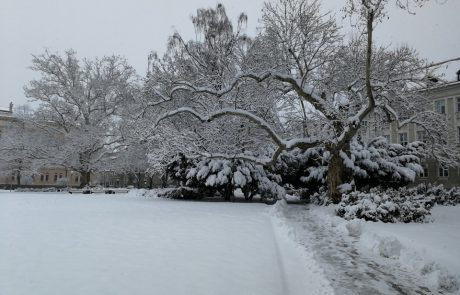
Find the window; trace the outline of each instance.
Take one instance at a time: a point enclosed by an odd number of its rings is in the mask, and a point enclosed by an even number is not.
[[[59,179],[61,179],[63,176],[61,172],[59,175]]]
[[[444,166],[440,166],[439,169],[439,177],[448,177],[449,175],[449,168]]]
[[[54,182],[56,182],[58,177],[58,176],[56,173],[54,176]]]
[[[420,173],[420,177],[423,178],[427,178],[428,176],[428,168],[426,164],[422,164],[423,171]]]
[[[460,97],[458,97],[456,98],[457,108],[457,112],[460,112]]]
[[[45,181],[48,182],[49,180],[49,176],[47,173],[45,176]]]
[[[408,138],[407,133],[400,133],[399,136],[399,143],[404,146],[408,144]]]
[[[439,101],[435,101],[435,111],[441,114],[445,114],[446,113],[446,109],[445,102],[444,100],[437,100]]]
[[[458,137],[458,141],[460,144],[460,126],[457,127],[457,132],[458,134],[457,133]]]
[[[40,176],[40,181],[43,182],[44,180],[44,176],[42,173]]]
[[[421,141],[422,142],[427,143],[427,140],[426,131],[422,130],[424,131],[417,131],[417,141]]]
[[[76,176],[75,178],[75,182],[78,183],[79,181],[79,176]]]

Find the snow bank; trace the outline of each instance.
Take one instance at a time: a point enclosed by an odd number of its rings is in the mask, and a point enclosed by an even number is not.
[[[319,207],[314,206],[310,212],[323,223],[335,229],[337,233],[352,240],[362,252],[382,258],[388,263],[396,263],[421,277],[435,289],[445,292],[460,294],[460,206],[435,206],[432,210],[432,222],[426,223],[394,223],[372,222],[361,220],[354,220],[348,221],[334,215],[335,206]]]
[[[304,267],[302,271],[291,275],[290,277],[286,278],[289,283],[290,289],[284,291],[283,294],[322,294],[326,295],[335,293],[330,283],[325,277],[322,269],[313,256],[312,252],[307,252],[298,244],[295,241],[294,233],[288,225],[287,225],[284,217],[285,211],[288,205],[285,199],[280,200],[268,210],[269,214],[271,218],[275,234],[279,249],[282,249],[280,253],[283,263],[282,267],[286,269],[291,269],[295,259],[301,258],[300,261]]]

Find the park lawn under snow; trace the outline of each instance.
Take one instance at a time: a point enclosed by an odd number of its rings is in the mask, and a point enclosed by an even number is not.
[[[264,204],[210,202],[191,202],[142,197],[134,193],[113,196],[99,195],[71,195],[63,193],[20,193],[0,191],[0,294],[10,295],[29,294],[183,294],[333,294],[332,289],[312,257],[288,238],[287,231],[271,211],[271,207]]]

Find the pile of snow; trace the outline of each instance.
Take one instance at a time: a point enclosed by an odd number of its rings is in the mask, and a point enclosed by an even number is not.
[[[436,206],[432,208],[431,223],[389,223],[365,221],[361,219],[347,220],[334,216],[337,205],[325,207],[314,206],[310,211],[319,222],[328,226],[341,236],[347,238],[359,248],[361,253],[372,255],[383,260],[383,263],[394,264],[398,267],[402,267],[419,276],[433,288],[445,293],[446,292],[460,294],[460,246],[460,206]]]

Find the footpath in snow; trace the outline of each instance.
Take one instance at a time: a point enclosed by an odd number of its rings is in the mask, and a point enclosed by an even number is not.
[[[280,220],[270,214],[271,207],[264,204],[177,201],[128,195],[71,195],[63,193],[11,193],[2,191],[0,195],[0,294],[10,295],[85,294],[173,294],[333,294],[333,290],[320,268],[311,256],[289,238],[285,227],[280,226]]]
[[[337,294],[460,294],[458,287],[460,279],[460,207],[435,207],[432,211],[433,222],[421,224],[387,224],[380,222],[348,221],[333,215],[333,208],[327,207],[276,204],[278,215],[284,217],[284,225],[291,230],[290,236],[300,244],[320,263]]]

